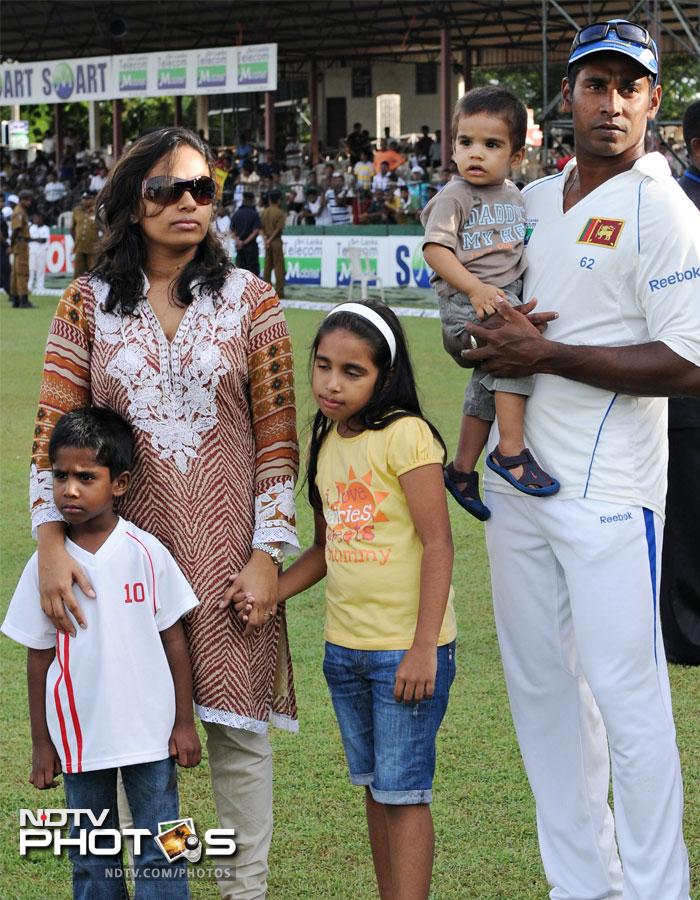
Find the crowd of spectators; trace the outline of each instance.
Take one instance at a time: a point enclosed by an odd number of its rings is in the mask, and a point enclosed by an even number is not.
[[[278,194],[286,225],[397,225],[417,223],[424,204],[450,179],[453,170],[441,168],[440,131],[431,136],[428,125],[422,127],[420,135],[408,140],[394,139],[387,128],[383,137],[375,139],[357,122],[337,151],[325,157],[316,167],[311,165],[308,150],[294,134],[286,138],[283,151],[276,157],[272,150],[256,146],[249,133],[242,133],[237,146],[218,149],[216,172],[221,192],[216,225],[221,231],[243,204],[243,193],[253,194],[253,205],[260,212],[270,206],[270,196]],[[53,136],[47,135],[30,165],[21,154],[15,154],[14,162],[5,160],[0,171],[0,188],[5,216],[11,213],[13,199],[23,190],[31,190],[34,197],[33,212],[41,213],[47,226],[67,224],[60,215],[78,208],[86,194],[95,195],[104,184],[109,165],[104,156],[79,149],[71,137],[64,138],[60,166],[56,167]]]
[[[21,190],[31,190],[34,196],[33,211],[43,215],[46,225],[52,227],[58,224],[61,213],[71,211],[80,205],[82,197],[87,193],[95,195],[104,184],[108,170],[108,164],[104,156],[77,148],[75,140],[68,136],[64,139],[60,166],[55,165],[54,138],[47,134],[42,143],[42,149],[35,150],[34,161],[27,163],[25,154],[16,152],[4,159],[0,171],[0,191],[2,195],[2,206],[6,210],[8,206],[8,198],[19,195]]]
[[[392,137],[386,128],[383,138],[375,139],[357,122],[338,150],[314,167],[295,135],[288,137],[280,159],[268,148],[256,149],[245,133],[238,147],[221,149],[216,160],[217,173],[222,189],[220,228],[242,207],[244,192],[254,195],[253,204],[261,211],[269,206],[271,195],[280,194],[280,205],[286,216],[286,225],[397,225],[417,223],[422,209],[428,201],[452,176],[454,169],[441,167],[440,131],[432,138],[427,124],[415,139],[401,141]]]

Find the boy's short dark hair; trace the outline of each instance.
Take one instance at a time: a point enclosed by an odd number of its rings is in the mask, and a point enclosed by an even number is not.
[[[452,143],[456,140],[458,125],[461,118],[482,113],[486,113],[503,119],[508,126],[512,149],[514,153],[521,149],[525,145],[527,130],[527,109],[520,99],[509,90],[497,85],[490,85],[472,89],[466,93],[457,101],[452,120]]]
[[[691,141],[695,138],[700,138],[700,99],[690,104],[686,109],[682,120],[684,141],[689,155],[692,155]]]
[[[90,406],[75,410],[62,416],[55,426],[49,443],[48,452],[49,460],[53,464],[59,448],[89,449],[94,451],[96,460],[99,465],[109,467],[111,479],[133,468],[134,440],[132,430],[128,423],[117,413],[107,408]]]

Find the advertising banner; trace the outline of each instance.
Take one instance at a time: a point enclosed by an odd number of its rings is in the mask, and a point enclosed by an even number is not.
[[[351,235],[283,235],[287,284],[314,287],[348,287],[351,274],[350,263],[346,247],[358,247],[368,254],[370,271],[377,274],[382,280],[384,287],[408,287],[429,288],[430,269],[425,264],[422,253],[422,235],[396,236],[364,236],[356,233]],[[46,269],[48,274],[70,274],[72,270],[73,240],[69,234],[52,233],[49,246]],[[264,244],[260,238],[258,244],[261,273],[264,265]]]
[[[26,150],[29,145],[29,120],[10,120],[8,124],[8,145],[10,150]]]
[[[286,282],[291,285],[295,284],[321,286],[324,236],[291,236],[283,239],[286,271]]]
[[[46,273],[50,275],[68,275],[73,273],[73,250],[74,242],[71,234],[55,233],[52,231],[49,242],[46,264]]]
[[[288,284],[314,284],[324,287],[344,287],[349,285],[351,274],[350,259],[345,249],[356,246],[368,256],[369,272],[376,273],[381,279],[385,287],[407,286],[425,288],[429,287],[430,270],[424,262],[422,251],[422,235],[396,236],[377,236],[354,233],[349,235],[299,236],[283,236]],[[305,280],[300,280],[298,274],[303,269]],[[316,275],[320,256],[320,273]],[[314,273],[313,279],[309,276],[313,267]],[[370,286],[376,282],[369,281]]]
[[[236,60],[235,74],[236,80],[236,87],[232,90],[277,90],[277,44],[263,44],[235,48]]]
[[[277,87],[277,44],[262,44],[239,47],[208,48],[167,53],[161,52],[7,64],[0,65],[0,105],[74,102],[85,100],[108,100],[123,97],[189,95],[259,91],[275,91]]]

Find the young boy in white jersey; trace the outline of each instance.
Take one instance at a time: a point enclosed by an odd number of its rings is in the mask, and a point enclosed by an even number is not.
[[[513,93],[496,85],[472,89],[457,102],[452,122],[453,156],[459,173],[426,205],[420,218],[425,230],[423,249],[425,260],[434,272],[431,280],[438,296],[445,348],[460,366],[468,366],[461,355],[468,337],[466,323],[476,323],[495,312],[494,300],[506,299],[514,306],[521,305],[522,275],[526,266],[524,251],[525,226],[524,207],[520,192],[507,178],[511,169],[523,161],[527,123],[527,109]],[[526,398],[533,392],[533,378],[493,378],[476,367],[466,391],[459,441],[455,458],[444,470],[445,486],[463,508],[482,521],[491,514],[480,498],[476,465],[487,440],[495,417],[499,428],[499,445],[486,457],[486,464],[521,492],[542,497],[559,491],[559,483],[541,468],[524,444],[523,424]]]
[[[189,898],[185,866],[167,862],[152,836],[159,834],[159,822],[173,822],[179,818],[176,766],[196,767],[202,755],[193,717],[191,669],[181,617],[197,605],[197,599],[168,551],[156,538],[117,516],[112,503],[128,490],[133,457],[133,436],[127,423],[111,410],[89,407],[64,415],[55,426],[49,447],[55,502],[66,523],[66,548],[88,572],[97,599],[82,598],[87,625],[73,636],[57,632],[40,607],[36,552],[24,570],[0,630],[28,648],[28,689],[32,739],[32,783],[41,790],[58,786],[55,777],[62,772],[68,809],[91,809],[103,828],[118,828],[117,774],[120,770],[135,826],[151,833],[135,842],[134,877],[140,899],[162,897],[162,882],[168,880],[168,897]],[[121,857],[81,854],[77,845],[68,850],[73,866],[73,898],[125,898],[123,875],[114,877],[113,869],[121,870]],[[73,825],[70,837],[78,839],[81,830]]]

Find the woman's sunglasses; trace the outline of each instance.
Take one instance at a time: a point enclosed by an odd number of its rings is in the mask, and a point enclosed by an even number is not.
[[[189,192],[197,205],[210,205],[216,197],[217,189],[216,183],[210,176],[199,176],[189,180],[168,176],[154,176],[143,180],[142,185],[142,198],[163,206],[167,206],[179,201],[185,192]]]
[[[628,22],[606,22],[592,24],[585,27],[575,36],[571,50],[571,54],[580,46],[586,44],[604,40],[612,29],[619,39],[640,46],[655,49],[649,32],[642,26]]]

